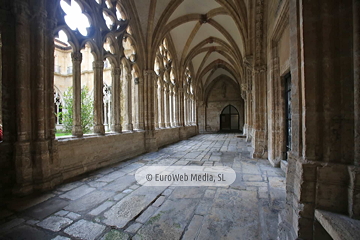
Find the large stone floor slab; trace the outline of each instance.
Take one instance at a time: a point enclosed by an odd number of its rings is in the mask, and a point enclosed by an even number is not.
[[[137,157],[91,173],[76,181],[64,184],[49,192],[35,197],[10,201],[2,211],[8,212],[0,222],[0,239],[87,239],[91,240],[116,239],[187,239],[225,239],[268,240],[277,238],[278,213],[285,207],[285,179],[282,170],[273,168],[266,159],[250,159],[251,145],[235,134],[206,134],[173,144],[153,153],[148,153]],[[229,166],[236,172],[236,179],[230,186],[222,187],[217,186],[207,187],[160,186],[154,187],[139,186],[134,177],[136,170],[143,166],[149,165],[166,166]]]

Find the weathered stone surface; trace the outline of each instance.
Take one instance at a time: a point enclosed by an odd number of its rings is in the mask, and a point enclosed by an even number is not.
[[[79,182],[70,182],[72,183],[68,183],[57,188],[58,191],[62,191],[63,192],[71,190],[84,184],[85,183]]]
[[[88,213],[90,215],[96,216],[100,214],[104,211],[116,203],[111,201],[107,201],[105,202]]]
[[[135,178],[134,176],[126,175],[114,181],[103,187],[101,188],[104,190],[112,191],[116,192],[120,192],[124,190],[131,185],[136,182]]]
[[[161,206],[164,201],[165,201],[165,197],[164,196],[160,196],[152,205],[152,206],[157,207]]]
[[[179,239],[181,235],[191,218],[196,206],[198,201],[194,199],[178,199],[173,201],[167,200],[159,209],[137,233],[135,236],[135,239],[139,239],[143,238],[150,239]]]
[[[66,237],[60,236],[57,236],[51,240],[71,240],[71,239]]]
[[[104,218],[103,222],[109,226],[115,226],[118,228],[122,228],[129,222],[133,219],[144,209],[151,204],[151,202],[158,196],[154,194],[140,195],[131,194],[126,197],[116,204],[114,206],[104,213]]]
[[[135,220],[140,223],[145,223],[158,209],[157,207],[150,206]]]
[[[37,226],[56,232],[60,231],[60,230],[69,225],[74,221],[68,218],[57,216],[50,216],[37,224]]]
[[[112,192],[99,191],[95,191],[77,200],[71,202],[65,209],[66,210],[81,213],[95,207],[109,198],[115,194]]]
[[[72,200],[74,200],[78,199],[83,196],[95,190],[95,188],[88,187],[87,185],[83,185],[70,191],[64,194],[60,195],[60,197],[65,198]]]
[[[214,190],[209,190],[209,189],[205,191],[204,197],[207,198],[214,198],[216,191]]]
[[[105,175],[102,177],[96,180],[96,181],[103,182],[111,182],[125,175],[125,173],[120,171],[117,171],[113,172],[109,174]]]
[[[72,220],[76,220],[80,218],[81,216],[81,215],[71,212],[67,214],[66,217],[72,219]]]
[[[44,202],[54,197],[56,195],[52,194],[44,194],[39,196],[33,197],[27,197],[19,199],[16,201],[12,201],[8,204],[8,208],[12,210],[18,211],[22,211],[26,209],[28,209],[34,206]]]
[[[346,216],[342,215],[321,210],[315,210],[315,217],[330,236],[334,239],[338,239],[355,240],[360,238],[360,221],[358,220],[352,219]]]
[[[229,187],[178,187],[174,186],[166,187],[146,187],[136,184],[134,176],[125,175],[116,179],[116,171],[119,172],[119,166],[114,166],[112,171],[105,171],[98,175],[92,173],[90,178],[83,179],[77,184],[68,185],[73,195],[78,188],[89,189],[98,188],[75,200],[59,199],[66,202],[64,207],[60,204],[44,202],[24,212],[28,212],[38,208],[40,213],[44,209],[46,213],[40,222],[33,217],[25,223],[36,226],[36,231],[42,231],[48,234],[52,231],[59,231],[44,239],[49,239],[69,233],[72,239],[88,239],[87,234],[94,230],[97,239],[157,239],[206,239],[277,239],[277,214],[285,205],[285,183],[281,175],[269,175],[269,163],[265,160],[242,160],[238,157],[233,158],[233,152],[227,153],[222,152],[230,148],[229,140],[218,140],[219,136],[228,139],[231,135],[226,135],[208,135],[195,137],[196,140],[190,142],[195,145],[188,146],[184,143],[178,145],[176,151],[189,153],[205,147],[202,143],[212,143],[205,145],[207,154],[199,154],[210,157],[211,151],[215,151],[215,156],[226,158],[236,166],[237,180]],[[158,154],[158,159],[150,160],[155,164],[163,163],[172,164],[177,163],[186,164],[195,163],[197,159],[187,160],[168,158]],[[14,220],[13,225],[7,228],[5,235],[25,224],[24,220]],[[242,174],[242,163],[248,164],[252,170],[256,169],[260,173]],[[108,175],[114,176],[115,180],[109,183],[95,180]],[[311,212],[307,206],[303,205],[305,209],[299,214],[308,216]],[[61,224],[64,218],[73,223],[65,227]],[[238,146],[246,149],[249,143],[239,142]],[[124,228],[121,230],[110,230],[111,226]],[[119,164],[123,166],[129,166],[127,162]],[[86,222],[83,227],[76,225]],[[82,215],[85,219],[79,221]],[[93,230],[92,224],[97,224]],[[49,221],[54,219],[54,224]],[[137,163],[131,160],[131,164]],[[217,164],[223,164],[220,160]],[[185,145],[186,151],[182,150]],[[63,195],[68,194],[60,191]],[[91,183],[102,183],[100,185]],[[47,209],[50,205],[54,205]]]
[[[256,192],[251,192],[228,189],[219,189],[210,212],[210,214],[205,217],[204,222],[199,235],[199,239],[238,239],[240,235],[244,239],[259,239],[259,225],[258,210],[254,211],[257,207],[257,201]]]
[[[170,199],[181,198],[201,198],[204,194],[206,190],[206,187],[177,187],[173,192],[170,197]]]
[[[25,220],[21,218],[16,218],[8,222],[1,225],[0,226],[0,232],[1,234],[5,233],[11,229],[23,223]]]
[[[186,230],[183,236],[183,239],[196,239],[199,233],[199,229],[201,229],[202,223],[204,217],[203,216],[195,215],[194,216]]]
[[[140,229],[141,226],[142,228],[142,224],[138,223],[134,223],[130,225],[125,231],[129,233],[134,234]]]
[[[130,239],[129,235],[126,233],[119,231],[115,230],[111,230],[102,237],[101,240],[126,240]]]
[[[36,228],[25,225],[23,225],[15,228],[5,235],[5,239],[35,239],[33,240],[42,239],[52,239],[54,234],[50,234],[47,232],[36,229]]]
[[[96,239],[105,229],[105,226],[95,223],[84,220],[81,220],[73,224],[64,230],[64,232],[70,235],[75,238],[79,238],[83,239],[92,240]]]
[[[69,201],[62,199],[51,199],[47,201],[37,205],[25,211],[24,214],[32,218],[41,220],[54,213],[58,211],[68,205]]]

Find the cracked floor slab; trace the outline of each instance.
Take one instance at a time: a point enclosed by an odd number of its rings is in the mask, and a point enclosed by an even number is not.
[[[265,240],[277,238],[277,224],[278,214],[285,206],[285,177],[281,169],[271,167],[268,161],[263,159],[250,159],[251,145],[242,138],[238,138],[238,134],[207,134],[197,136],[165,147],[154,153],[147,153],[132,159],[90,173],[82,179],[64,184],[47,193],[31,198],[11,200],[2,211],[7,213],[0,221],[0,239],[17,239],[21,238],[34,239],[167,239],[261,239]],[[236,171],[236,179],[230,186],[192,187],[174,186],[152,187],[141,186],[136,182],[134,174],[141,166],[228,166]]]

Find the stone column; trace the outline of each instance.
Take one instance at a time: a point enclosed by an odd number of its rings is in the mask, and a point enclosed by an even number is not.
[[[354,144],[354,166],[349,167],[350,178],[349,197],[349,215],[353,218],[360,219],[360,200],[358,196],[360,196],[360,135],[360,0],[353,0],[353,48],[354,82]]]
[[[159,148],[157,148],[157,143],[155,133],[154,114],[155,110],[154,101],[154,85],[156,81],[156,76],[154,71],[152,70],[148,70],[144,71],[144,79],[145,93],[144,97],[146,95],[144,108],[145,114],[144,113],[145,119],[145,146],[147,151],[155,151]]]
[[[159,87],[157,81],[154,81],[154,107],[155,105],[154,114],[154,121],[155,129],[158,129],[159,127],[159,109],[158,105],[159,107],[158,90],[159,92],[158,87]]]
[[[103,92],[103,74],[104,62],[102,61],[94,61],[93,63],[94,79],[94,133],[95,133],[99,135],[103,135],[105,134],[104,123],[103,121],[104,117],[104,113]]]
[[[173,98],[174,104],[174,126],[179,126],[179,121],[178,123],[179,115],[179,104],[177,90],[176,84],[174,87],[174,100]]]
[[[14,188],[14,193],[21,195],[30,193],[33,189],[32,183],[33,179],[33,167],[30,144],[31,136],[31,111],[31,94],[30,67],[29,63],[31,62],[30,55],[30,51],[31,47],[30,42],[30,16],[28,4],[24,1],[19,0],[14,2],[15,27],[16,41],[15,45],[16,57],[16,73],[15,77],[16,95],[16,111],[19,117],[16,118],[17,136],[17,141],[15,144],[15,149],[14,158],[15,156],[16,185]]]
[[[165,127],[168,128],[170,127],[170,104],[169,97],[170,89],[169,91],[170,86],[169,88],[169,83],[167,83],[164,89],[165,101],[165,113],[166,111],[165,118],[166,116],[165,121]]]
[[[266,111],[266,98],[267,94],[266,89],[266,57],[265,50],[264,46],[266,42],[266,37],[264,28],[265,24],[265,12],[264,8],[265,4],[263,0],[257,0],[255,8],[256,13],[255,16],[255,42],[254,63],[255,69],[253,76],[253,95],[254,99],[253,106],[253,134],[252,145],[253,149],[252,156],[254,158],[267,158],[267,137],[266,118],[267,120]]]
[[[164,93],[165,89],[164,84],[162,80],[162,77],[161,79],[159,88],[160,92],[159,91],[160,95],[160,120],[159,127],[161,128],[165,128],[165,114],[164,101],[165,97],[164,99]]]
[[[169,114],[170,118],[169,119],[169,123],[170,127],[174,127],[174,116],[173,99],[173,87],[174,86],[170,85],[169,94]]]
[[[72,135],[77,137],[81,137],[83,136],[83,132],[81,122],[81,70],[82,54],[80,51],[76,51],[71,54],[73,67],[73,124]]]
[[[265,65],[260,67],[256,67],[253,78],[254,83],[253,86],[254,101],[253,104],[253,118],[254,116],[252,127],[253,125],[253,134],[252,145],[253,149],[252,158],[267,158],[267,143],[266,120],[266,69]]]
[[[112,70],[112,120],[112,124],[111,129],[113,132],[120,133],[122,132],[122,127],[120,122],[121,114],[121,105],[120,98],[121,90],[120,79],[121,73],[120,68],[116,67],[115,66]]]
[[[127,123],[127,130],[132,131],[133,131],[132,113],[132,98],[133,100],[132,93],[132,75],[133,74],[129,73],[126,75],[127,87],[127,118],[128,116]]]
[[[360,0],[353,0],[353,30],[354,56],[353,55],[354,61],[354,95],[355,125],[355,152],[354,156],[355,162],[354,162],[356,166],[360,166]]]
[[[178,103],[179,109],[178,107],[179,111],[179,126],[182,127],[184,126],[184,120],[185,122],[184,116],[185,112],[184,114],[184,95],[183,88],[178,88]]]
[[[286,183],[286,199],[285,210],[281,217],[279,239],[313,239],[314,235],[314,214],[315,208],[342,214],[349,214],[349,210],[354,206],[351,197],[351,184],[353,175],[348,170],[352,167],[354,156],[354,113],[353,50],[352,1],[301,1],[291,0],[289,13],[290,19],[290,64],[292,80],[291,102],[292,110],[292,148],[289,154],[287,178]]]
[[[186,91],[184,91],[184,100],[183,98],[184,104],[184,126],[187,126],[188,124],[188,96]]]
[[[46,139],[47,136],[46,131],[47,111],[46,91],[45,87],[47,86],[45,76],[46,69],[45,68],[45,54],[48,54],[45,43],[46,18],[47,14],[45,10],[44,2],[40,1],[32,6],[33,10],[39,14],[35,17],[32,23],[32,42],[32,47],[34,60],[29,63],[31,66],[31,71],[35,71],[31,78],[32,85],[34,91],[32,91],[33,97],[36,103],[34,106],[35,120],[34,132],[36,132],[36,140],[34,144],[33,152],[34,160],[33,177],[36,184],[34,188],[43,190],[51,188],[51,181],[48,181],[54,176],[51,176],[51,170],[49,150],[49,139]]]
[[[137,89],[138,98],[137,109],[137,126],[136,126],[138,130],[144,130],[144,81],[142,77],[140,78],[139,76],[139,79],[135,85]]]

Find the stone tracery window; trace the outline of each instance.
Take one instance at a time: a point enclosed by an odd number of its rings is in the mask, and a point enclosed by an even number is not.
[[[57,74],[54,80],[60,88],[71,85],[74,94],[73,99],[74,104],[72,136],[81,136],[85,132],[81,123],[85,122],[83,109],[86,107],[81,103],[79,107],[81,99],[82,89],[86,88],[91,95],[93,102],[93,118],[89,120],[94,123],[93,131],[97,134],[103,134],[110,129],[117,132],[121,132],[120,108],[121,106],[120,97],[120,57],[124,55],[120,47],[117,47],[117,39],[122,39],[128,27],[128,22],[126,14],[120,2],[108,0],[60,0],[60,4],[57,29],[63,29],[56,37],[55,42],[60,43],[63,35],[67,37],[67,45],[62,46],[54,51],[63,51],[62,47],[71,49],[66,61],[60,57],[56,58]],[[135,51],[131,51],[129,58],[134,64],[136,60],[135,55]],[[112,109],[115,107],[120,109],[113,114]],[[96,36],[106,36],[104,40]],[[119,86],[113,88],[114,83]],[[119,99],[119,101],[113,101],[113,99]],[[66,31],[66,35],[61,33]],[[131,47],[135,49],[131,42]],[[69,62],[73,64],[64,63]]]
[[[171,52],[169,48],[168,40],[165,38],[161,43],[158,48],[155,59],[154,64],[154,70],[158,77],[158,81],[155,88],[154,93],[156,97],[155,101],[156,101],[155,105],[158,106],[155,113],[155,124],[157,128],[174,127],[178,125],[177,121],[178,121],[177,113],[178,113],[177,99],[176,88],[176,79],[174,69],[175,69]]]
[[[70,5],[64,0],[60,0],[60,5],[62,9],[65,13],[64,19],[69,28],[74,31],[76,30],[80,32],[83,36],[87,36],[88,35],[88,31],[87,30],[90,26],[89,20],[87,16],[83,13],[83,11],[77,1],[73,0]]]

